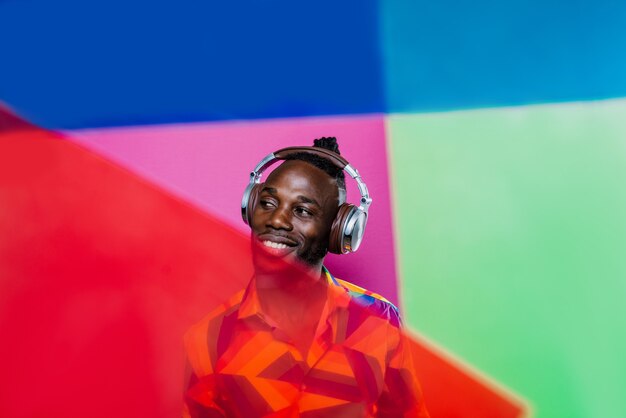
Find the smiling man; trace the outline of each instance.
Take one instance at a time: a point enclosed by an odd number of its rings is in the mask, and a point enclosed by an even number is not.
[[[322,264],[328,251],[340,254],[356,251],[362,239],[371,198],[357,171],[340,156],[335,138],[322,138],[314,141],[314,147],[296,147],[279,150],[263,159],[253,172],[242,202],[242,214],[245,222],[251,225],[254,275],[246,289],[191,328],[185,339],[191,374],[185,396],[184,417],[427,417],[409,350],[400,329],[398,309],[383,297],[336,278]],[[345,202],[346,195],[344,170],[357,181],[362,196],[358,207]],[[262,184],[259,179],[264,169],[279,161],[283,161]]]

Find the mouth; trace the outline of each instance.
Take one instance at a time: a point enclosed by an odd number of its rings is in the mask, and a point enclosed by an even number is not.
[[[270,254],[279,257],[283,257],[292,252],[296,250],[297,244],[296,242],[287,238],[280,236],[276,236],[268,234],[265,234],[257,237],[257,241],[264,250]]]

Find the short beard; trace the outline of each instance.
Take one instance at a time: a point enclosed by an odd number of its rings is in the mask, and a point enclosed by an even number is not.
[[[302,257],[297,257],[300,261],[309,266],[314,266],[323,261],[328,252],[328,247],[318,247],[309,252]]]

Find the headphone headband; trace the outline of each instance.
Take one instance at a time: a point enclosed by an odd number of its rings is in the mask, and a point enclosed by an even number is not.
[[[250,174],[250,183],[259,183],[262,173],[269,167],[278,161],[287,159],[290,156],[301,153],[313,154],[331,161],[334,165],[348,173],[357,183],[361,196],[359,208],[367,213],[372,200],[370,196],[366,185],[362,180],[358,171],[349,164],[350,163],[338,154],[329,150],[317,147],[299,146],[297,147],[286,147],[272,153],[263,158]],[[243,212],[244,220],[247,224],[247,218]],[[242,201],[242,211],[244,210]]]

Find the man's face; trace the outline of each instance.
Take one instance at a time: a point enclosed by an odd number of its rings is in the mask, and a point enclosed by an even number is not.
[[[326,173],[309,163],[297,160],[291,160],[285,162],[272,172],[264,184],[252,216],[251,226],[254,239],[272,255],[281,258],[298,260],[312,266],[320,265],[326,253],[330,230],[338,209],[338,190],[335,180]]]

